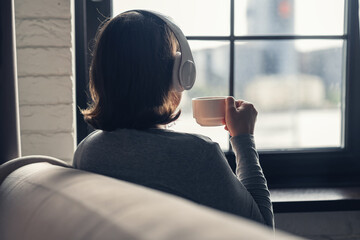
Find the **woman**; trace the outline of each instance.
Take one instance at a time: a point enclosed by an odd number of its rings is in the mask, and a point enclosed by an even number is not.
[[[93,102],[87,109],[82,111],[85,121],[97,129],[80,143],[74,155],[74,167],[139,184],[179,196],[207,206],[273,226],[273,212],[265,179],[260,166],[253,138],[254,127],[257,113],[252,104],[229,97],[226,102],[225,128],[232,136],[231,143],[236,155],[237,168],[235,176],[218,144],[203,136],[176,132],[166,129],[167,125],[178,119],[180,112],[178,108],[182,95],[172,88],[172,71],[178,46],[177,40],[166,21],[151,13],[144,11],[130,11],[119,15],[106,23],[98,32],[93,58],[90,69],[90,91]]]

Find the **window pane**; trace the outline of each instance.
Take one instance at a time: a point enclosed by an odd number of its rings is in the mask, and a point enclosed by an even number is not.
[[[329,147],[341,146],[341,96],[343,56],[343,40],[284,40],[282,41],[265,41],[237,42],[235,50],[235,96],[253,102],[259,111],[256,133],[257,144],[259,149],[278,148]]]
[[[298,35],[342,35],[344,32],[344,0],[257,0],[235,0],[235,35]]]
[[[203,36],[218,35],[229,35],[230,31],[230,22],[229,18],[230,12],[230,0],[221,0],[211,1],[210,5],[208,0],[171,0],[173,1],[165,0],[113,0],[113,15],[116,15],[127,10],[136,9],[143,9],[156,11],[171,17],[174,21],[183,31],[185,35],[194,36],[205,35]]]
[[[202,134],[210,137],[213,141],[218,142],[223,150],[228,150],[229,145],[228,134],[222,126],[218,127],[202,127],[196,123],[192,116],[191,99],[195,97],[208,96],[224,96],[228,95],[229,87],[229,45],[227,42],[211,41],[189,41],[193,54],[196,65],[197,74],[196,81],[193,88],[189,91],[184,91],[183,94],[181,104],[182,114],[178,121],[170,128],[178,131]]]

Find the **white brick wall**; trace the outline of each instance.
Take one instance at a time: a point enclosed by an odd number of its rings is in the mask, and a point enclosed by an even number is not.
[[[76,121],[74,115],[74,87],[73,56],[71,0],[15,0],[15,12],[18,70],[20,113],[21,136],[22,152],[23,156],[34,154],[42,154],[60,158],[66,161],[71,161],[75,145],[74,125]]]

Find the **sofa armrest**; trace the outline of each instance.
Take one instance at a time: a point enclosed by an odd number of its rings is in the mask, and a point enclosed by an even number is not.
[[[40,155],[30,155],[32,156],[21,157],[13,159],[4,163],[4,164],[0,165],[0,186],[7,176],[17,169],[29,164],[37,163],[42,162],[46,162],[55,165],[65,167],[72,167],[63,161],[52,157]]]
[[[70,169],[42,162],[26,165],[14,171],[5,179],[0,187],[0,240],[34,239],[38,240],[47,239],[57,240],[64,239],[125,239],[140,240],[155,239],[160,240],[175,239],[208,239],[263,239],[274,240],[272,229],[249,220],[214,210],[175,196],[123,181],[71,168]],[[301,239],[294,236],[277,232],[277,240]]]

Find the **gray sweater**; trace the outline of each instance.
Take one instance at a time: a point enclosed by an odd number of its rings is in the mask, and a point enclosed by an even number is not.
[[[242,135],[231,138],[231,143],[236,156],[236,176],[232,171],[222,151],[217,143],[212,142],[209,138],[199,135],[175,132],[170,130],[158,129],[151,129],[142,131],[130,129],[119,129],[111,132],[101,131],[95,131],[82,141],[75,152],[73,165],[76,168],[124,180],[180,196],[200,204],[257,221],[273,227],[273,214],[270,196],[260,164],[252,135]]]

